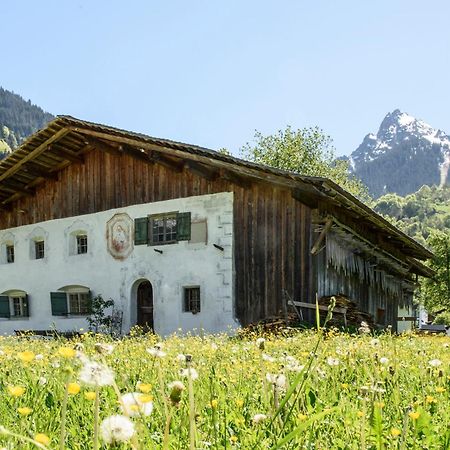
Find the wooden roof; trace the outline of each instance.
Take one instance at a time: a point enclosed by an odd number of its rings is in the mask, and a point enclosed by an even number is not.
[[[433,256],[431,252],[387,221],[366,205],[332,181],[326,178],[306,176],[250,162],[198,146],[162,139],[81,120],[68,116],[58,116],[43,129],[34,134],[4,160],[0,161],[0,213],[12,207],[14,201],[25,195],[33,195],[35,188],[47,179],[55,178],[58,171],[73,163],[83,162],[83,155],[95,148],[113,152],[125,152],[148,162],[156,162],[178,170],[187,167],[191,170],[201,172],[203,176],[223,176],[233,181],[245,183],[249,179],[287,186],[293,189],[293,195],[298,192],[299,201],[308,202],[313,206],[320,202],[324,202],[331,207],[344,209],[349,216],[361,223],[377,230],[389,244],[404,253],[406,257],[425,259]]]

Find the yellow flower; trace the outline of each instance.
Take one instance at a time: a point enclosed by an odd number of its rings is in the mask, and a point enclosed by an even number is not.
[[[35,354],[31,351],[25,351],[17,353],[20,360],[27,363],[32,361],[35,357]]]
[[[58,351],[59,355],[65,358],[72,358],[75,356],[76,352],[75,350],[69,347],[60,347]]]
[[[436,388],[436,392],[438,393],[442,393],[446,391],[447,390],[443,387],[440,386]]]
[[[139,383],[137,386],[138,390],[139,390],[144,393],[147,394],[151,391],[152,387],[152,385],[150,384]]]
[[[217,408],[218,404],[218,400],[217,399],[213,399],[210,404],[213,409]]]
[[[19,407],[17,410],[21,415],[26,416],[32,413],[34,411],[31,408],[27,407]]]
[[[348,389],[349,385],[346,383],[342,383],[341,386],[341,388],[346,389]]]
[[[364,415],[365,414],[361,411],[358,411],[357,413],[358,417],[363,417]]]
[[[95,400],[96,396],[96,393],[93,391],[89,391],[84,393],[84,396],[87,400],[91,401]]]
[[[232,435],[230,438],[231,443],[234,444],[238,441],[238,437],[236,435]]]
[[[236,402],[236,406],[239,408],[242,408],[244,404],[244,401],[241,399],[236,399],[235,404]]]
[[[68,383],[67,388],[69,394],[74,395],[78,394],[80,391],[80,385],[72,382],[73,383]]]
[[[48,445],[50,442],[50,438],[46,435],[42,433],[39,433],[34,436],[34,440],[39,443],[44,445]]]
[[[399,436],[400,434],[401,436],[401,430],[400,430],[397,428],[392,428],[391,431],[391,435],[395,437]]]
[[[417,420],[420,416],[420,413],[416,411],[413,411],[409,413],[409,417],[413,420]]]
[[[25,392],[25,388],[21,386],[8,386],[8,390],[11,396],[15,397],[19,397],[23,395]]]
[[[153,401],[153,396],[151,395],[146,394],[142,394],[140,395],[139,396],[139,402],[144,403],[148,403]]]
[[[436,403],[436,402],[435,398],[429,395],[427,396],[426,397],[426,403]]]
[[[307,415],[303,414],[304,413],[299,413],[297,417],[299,419],[297,420],[304,421],[307,419]]]
[[[381,409],[385,406],[385,403],[383,402],[374,402],[374,406]]]

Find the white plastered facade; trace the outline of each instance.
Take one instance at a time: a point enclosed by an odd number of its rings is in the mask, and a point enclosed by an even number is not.
[[[29,309],[29,318],[0,318],[0,334],[13,334],[15,330],[39,330],[54,329],[64,331],[87,330],[88,324],[83,316],[52,316],[50,294],[66,286],[87,286],[94,296],[100,294],[105,298],[113,299],[117,308],[123,310],[123,323],[122,330],[125,334],[137,321],[137,304],[136,295],[138,283],[147,280],[153,285],[154,329],[157,334],[166,335],[175,332],[227,332],[238,327],[234,309],[233,193],[226,192],[130,206],[91,214],[43,222],[0,231],[0,243],[2,255],[6,244],[14,243],[15,256],[14,263],[8,263],[4,257],[0,262],[0,295],[17,289],[28,293]],[[180,241],[173,244],[151,246],[147,245],[135,245],[130,254],[122,260],[114,258],[108,250],[106,231],[108,221],[117,214],[126,213],[132,220],[154,214],[159,214],[174,211],[191,212],[191,222],[207,222],[207,238],[205,242]],[[199,286],[201,295],[201,309],[200,313],[183,312],[183,289],[187,286]],[[81,231],[88,235],[88,250],[86,254],[76,254],[74,236]],[[45,258],[35,260],[30,250],[36,237],[45,239]]]

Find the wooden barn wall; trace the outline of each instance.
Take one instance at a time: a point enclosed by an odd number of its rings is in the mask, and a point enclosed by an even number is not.
[[[377,285],[372,285],[360,280],[359,276],[346,274],[342,271],[328,265],[325,249],[316,256],[314,261],[317,283],[317,291],[320,296],[328,296],[338,294],[342,294],[347,296],[358,305],[359,309],[372,315],[375,323],[378,308],[385,310],[384,321],[383,326],[391,325],[396,332],[399,300],[398,296],[381,289]]]
[[[8,228],[55,219],[69,217],[137,204],[191,196],[234,191],[234,222],[236,315],[243,325],[283,312],[283,290],[287,291],[294,299],[310,302],[311,273],[310,246],[311,209],[293,199],[289,190],[269,184],[254,183],[247,187],[239,186],[221,178],[211,181],[185,170],[177,172],[158,164],[148,164],[125,154],[117,155],[95,150],[85,155],[85,164],[72,164],[58,174],[58,181],[48,180],[36,190],[36,195],[19,199],[13,206],[13,212],[0,214],[0,229]]]

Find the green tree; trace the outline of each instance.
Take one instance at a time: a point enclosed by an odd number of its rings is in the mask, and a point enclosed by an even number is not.
[[[261,132],[255,131],[254,143],[248,143],[242,147],[240,153],[243,158],[254,162],[298,173],[303,175],[329,178],[354,195],[364,200],[369,200],[368,191],[362,182],[348,173],[348,162],[341,160],[336,160],[331,138],[325,134],[320,128],[314,127],[295,130],[288,126],[285,130],[280,130],[276,134],[265,136]]]
[[[421,290],[419,296],[419,300],[426,308],[430,312],[440,311],[443,309],[450,311],[450,235],[444,232],[433,230],[426,242],[433,252],[435,256],[430,262],[430,267],[437,273],[432,279],[424,279],[422,283]]]

